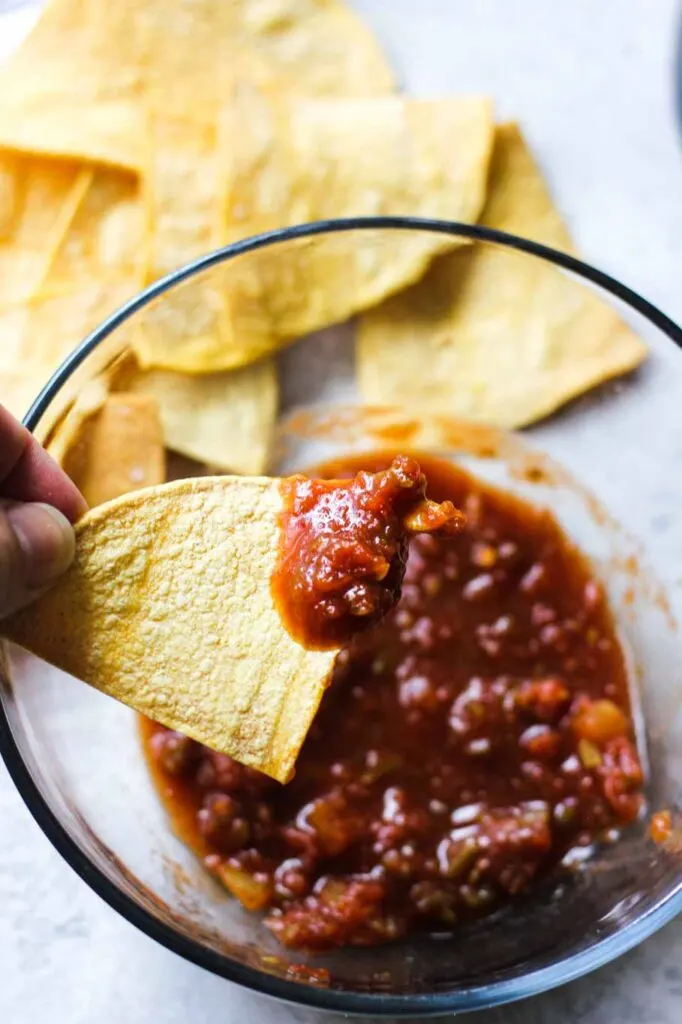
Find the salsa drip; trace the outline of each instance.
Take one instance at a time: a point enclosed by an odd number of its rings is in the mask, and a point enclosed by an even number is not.
[[[625,660],[601,584],[551,514],[494,489],[440,459],[419,456],[430,498],[464,509],[467,524],[457,536],[421,535],[411,540],[400,602],[381,622],[359,636],[339,654],[333,680],[299,758],[294,778],[285,787],[154,723],[142,722],[151,773],[180,834],[247,909],[266,911],[265,923],[286,946],[314,950],[387,942],[418,930],[443,932],[496,909],[560,865],[580,861],[595,843],[616,841],[621,828],[638,817],[643,810],[643,777],[631,720]],[[386,469],[389,458],[374,454],[331,464],[322,471],[333,478]]]
[[[328,648],[347,643],[359,631],[377,623],[398,601],[407,559],[409,536],[421,532],[454,535],[463,527],[464,518],[449,500],[439,504],[426,498],[426,479],[414,457],[396,456],[388,467],[372,473],[361,469],[351,479],[328,480],[294,476],[283,480],[282,542],[273,582],[274,599],[291,635],[308,648]]]

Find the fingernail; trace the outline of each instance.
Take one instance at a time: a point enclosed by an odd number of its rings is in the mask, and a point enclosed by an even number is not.
[[[14,504],[6,510],[6,515],[24,557],[24,584],[31,589],[38,589],[51,583],[66,570],[72,561],[75,553],[75,539],[73,528],[64,515],[52,506],[41,503]]]

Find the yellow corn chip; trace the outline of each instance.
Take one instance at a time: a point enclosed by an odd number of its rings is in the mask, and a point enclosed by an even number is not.
[[[15,415],[23,415],[51,374],[78,343],[108,315],[142,287],[141,242],[143,223],[135,176],[110,169],[90,167],[78,172],[68,200],[64,205],[58,230],[54,230],[54,244],[45,249],[37,266],[42,276],[41,290],[27,301],[0,309],[0,393],[10,394],[7,403]],[[82,387],[82,379],[76,378],[65,386],[50,406],[47,418],[41,422],[38,432],[43,440]],[[103,366],[111,360],[111,346],[123,344],[120,330],[114,339],[100,347],[87,363],[90,376],[95,362]],[[23,214],[23,223],[38,216],[30,206]]]
[[[335,216],[371,214],[408,214],[475,220],[483,203],[493,130],[490,102],[476,98],[430,101],[389,98],[357,100],[275,100],[261,91],[241,85],[225,118],[223,143],[228,173],[227,189],[228,239],[243,237],[278,226]],[[159,309],[156,329],[145,329],[136,345],[142,364],[199,373],[242,366],[278,348],[283,341],[345,319],[417,279],[434,256],[458,243],[442,234],[397,234],[388,245],[385,237],[364,232],[303,241],[242,257],[213,272],[206,283],[190,283],[175,298],[172,319],[167,307]],[[176,237],[182,234],[182,225],[175,226]]]
[[[130,279],[129,290],[131,296],[142,288],[144,260],[143,254],[144,220],[136,176],[128,172],[99,167],[89,169],[87,183],[67,230],[54,254],[45,285],[45,291],[75,290],[95,282],[116,279],[122,284],[124,276]]]
[[[224,238],[221,217],[225,174],[217,147],[215,126],[211,122],[154,115],[150,121],[149,163],[144,174],[144,198],[148,247],[145,264],[146,279],[150,282],[190,260],[219,246]],[[147,354],[168,348],[172,351],[210,348],[224,345],[229,326],[224,290],[215,275],[190,281],[166,294],[156,303],[146,308],[138,325],[135,344],[141,364],[148,365]]]
[[[87,188],[90,173],[65,162],[38,159],[26,156],[15,156],[0,152],[0,306],[16,303],[35,294],[42,286],[55,254],[66,233]]]
[[[170,111],[210,118],[221,106],[235,66],[245,61],[259,80],[270,83],[286,78],[286,86],[305,94],[380,94],[393,89],[392,74],[369,30],[340,0],[277,0],[276,4],[239,0],[142,0],[52,0],[21,48],[7,61],[0,74],[0,145],[58,156],[74,156],[133,169],[144,167],[145,110]]]
[[[41,91],[37,96],[20,97],[11,92],[13,79],[5,86],[6,78],[0,74],[0,144],[10,150],[55,157],[81,160],[136,171],[143,165],[146,122],[143,108],[131,100],[101,99],[91,102],[76,93],[62,97]],[[38,72],[34,72],[36,84],[44,85]]]
[[[478,243],[438,259],[418,284],[365,314],[358,328],[358,377],[365,402],[428,409],[506,427],[524,426],[554,411],[564,403],[601,382],[637,367],[646,356],[645,346],[606,303],[578,283],[540,260]],[[515,124],[498,128],[487,203],[481,220],[485,225],[515,233],[563,250],[571,249],[571,239],[553,203],[540,173]]]
[[[96,506],[126,493],[162,483],[165,479],[165,454],[163,437],[157,404],[151,396],[122,393],[103,397],[97,406],[89,410],[81,404],[71,410],[58,430],[48,449],[79,488],[90,506]],[[96,399],[93,388],[91,398]]]
[[[270,581],[278,553],[282,499],[277,481],[263,478],[209,477],[163,485],[120,498],[90,512],[77,526],[76,561],[54,588],[28,610],[2,622],[3,634],[51,663],[155,719],[276,778],[286,782],[320,700],[333,665],[335,652],[306,651],[289,636],[272,601]]]
[[[100,411],[107,399],[109,391],[109,381],[104,373],[90,380],[81,390],[44,440],[42,445],[62,467],[72,448],[79,446],[86,429],[85,425],[94,415]],[[157,483],[164,481],[153,481]]]
[[[145,271],[147,282],[223,241],[224,177],[215,147],[214,122],[237,66],[246,65],[260,80],[307,92],[372,94],[390,90],[393,78],[372,37],[359,20],[337,0],[277,0],[275,7],[245,0],[218,3],[213,0],[123,0],[115,5],[102,0],[52,0],[23,46],[0,73],[0,145],[53,154],[68,154],[143,171],[149,184],[147,208],[150,244]],[[184,344],[188,325],[201,343],[211,348],[231,337],[224,297],[204,283],[190,292],[176,292],[162,306],[151,308],[139,348],[144,360],[146,334],[152,349]],[[0,231],[12,212],[10,195],[6,217],[0,208]],[[57,282],[67,281],[71,268],[65,265]]]
[[[142,165],[145,134],[144,111],[137,100],[142,84],[139,66],[141,60],[140,43],[131,29],[130,12],[122,5],[90,0],[51,0],[21,47],[0,68],[0,144],[10,148],[54,156],[79,158],[137,169]]]
[[[20,158],[16,155],[7,152],[0,154],[0,244],[11,238],[16,222],[20,203],[19,190],[18,164]]]
[[[126,5],[142,29],[145,64],[143,71],[149,100],[156,110],[182,110],[186,113],[214,113],[221,108],[235,65],[247,59],[251,75],[268,84],[284,79],[283,85],[304,95],[375,95],[392,91],[395,82],[387,63],[367,26],[340,0],[222,0],[196,0],[189,6],[179,0],[145,0],[126,0]]]
[[[166,447],[196,461],[230,472],[257,475],[266,470],[277,411],[278,389],[276,369],[272,361],[265,360],[237,371],[201,376],[188,376],[168,371],[142,370],[131,352],[126,352],[103,368],[99,374],[74,388],[66,387],[67,398],[61,405],[58,416],[52,415],[47,426],[41,426],[40,437],[57,460],[61,462],[73,436],[81,431],[83,421],[102,406],[110,394],[134,394],[152,400],[158,408]]]
[[[147,226],[154,231],[148,239],[147,268],[149,278],[154,279],[176,269],[189,259],[209,251],[220,243],[224,234],[220,223],[222,184],[225,172],[217,148],[214,122],[159,115],[150,119],[149,162],[145,168],[144,197]]]
[[[129,296],[129,282],[93,283],[78,290],[38,296],[28,301],[0,308],[0,399],[15,416],[22,417],[47,380],[63,360],[88,333]],[[75,395],[67,388],[50,412],[53,424]],[[106,362],[107,351],[106,345],[97,356]]]
[[[131,389],[141,395],[153,396],[158,405],[166,445],[177,452],[220,469],[238,473],[258,475],[266,470],[272,435],[276,418],[278,392],[276,371],[273,361],[266,359],[236,371],[197,376],[190,376],[163,370],[139,371],[130,384]]]

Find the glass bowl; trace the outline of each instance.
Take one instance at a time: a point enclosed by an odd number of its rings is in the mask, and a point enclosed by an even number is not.
[[[24,422],[41,437],[88,380],[126,349],[133,332],[189,302],[198,307],[209,290],[240,287],[254,268],[305,288],[305,275],[285,275],[320,247],[330,260],[340,260],[349,239],[371,266],[399,246],[464,239],[474,246],[497,246],[505,261],[540,260],[548,273],[570,275],[576,289],[591,289],[622,315],[649,346],[650,359],[634,377],[601,388],[520,435],[457,422],[441,415],[416,418],[407,410],[365,409],[358,404],[353,368],[352,323],[328,329],[294,344],[278,355],[282,410],[272,448],[271,471],[285,473],[334,455],[381,447],[427,449],[457,460],[483,477],[550,508],[599,568],[632,660],[633,702],[646,761],[648,810],[680,810],[682,775],[682,658],[675,620],[682,606],[682,443],[678,427],[682,402],[682,331],[662,313],[622,284],[577,260],[534,243],[480,227],[402,218],[376,218],[305,225],[242,241],[203,258],[152,285],[118,311],[78,346],[38,396]],[[44,833],[83,879],[123,916],[176,953],[232,981],[291,1002],[344,1012],[420,1016],[489,1006],[540,992],[598,967],[642,941],[682,909],[682,844],[655,845],[648,837],[646,819],[629,829],[619,842],[585,862],[570,881],[551,879],[494,915],[448,936],[423,936],[392,945],[312,957],[282,949],[258,921],[232,901],[173,834],[147,774],[132,712],[15,648],[7,649],[0,685],[0,749],[16,785]],[[328,984],[298,968],[301,964],[328,969]],[[191,463],[169,460],[171,474],[192,475]],[[172,329],[191,332],[192,317]]]

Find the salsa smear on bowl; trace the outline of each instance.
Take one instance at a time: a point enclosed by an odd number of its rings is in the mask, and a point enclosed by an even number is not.
[[[467,524],[457,535],[419,535],[411,540],[400,602],[383,620],[354,639],[338,656],[334,678],[300,755],[293,780],[283,786],[152,722],[142,721],[144,744],[154,779],[179,833],[246,908],[266,912],[265,923],[286,946],[314,950],[388,942],[415,930],[449,931],[464,921],[493,911],[559,864],[574,848],[588,848],[637,818],[643,807],[643,774],[634,739],[625,660],[602,587],[550,513],[490,487],[441,459],[418,455],[431,499],[464,509]],[[390,456],[357,456],[316,469],[317,476],[350,479],[359,469],[378,472],[391,464]]]

